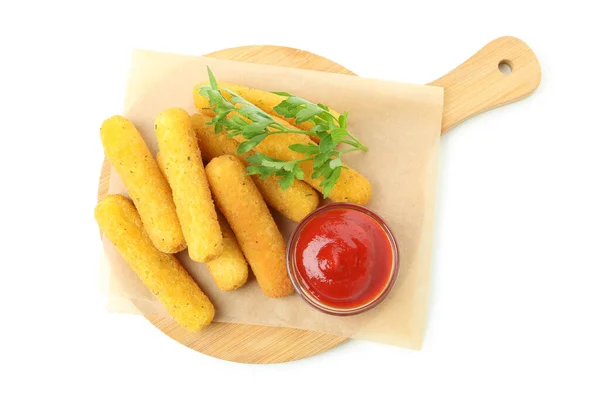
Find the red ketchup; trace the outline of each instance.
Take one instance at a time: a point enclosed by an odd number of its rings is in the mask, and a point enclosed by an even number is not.
[[[394,255],[392,243],[381,224],[372,217],[359,210],[351,208],[333,208],[315,215],[308,220],[300,232],[295,247],[295,258],[297,271],[302,284],[320,303],[337,308],[355,308],[369,303],[380,295],[389,284],[394,268]]]

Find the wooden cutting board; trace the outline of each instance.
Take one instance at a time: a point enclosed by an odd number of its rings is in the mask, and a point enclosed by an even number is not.
[[[509,103],[527,96],[537,88],[541,79],[540,66],[535,55],[525,43],[513,37],[503,37],[492,41],[464,63],[443,77],[429,84],[445,88],[442,133],[471,116],[495,107]],[[171,338],[193,349],[214,357],[226,360],[245,363],[277,363],[300,359],[321,353],[345,342],[347,338],[297,329],[259,326],[216,322],[198,333],[190,333],[179,327],[172,319],[164,317],[145,316],[151,323]],[[277,46],[246,46],[217,51],[206,56],[224,59],[352,75],[351,71],[340,65],[323,57],[301,50]],[[109,163],[105,158],[102,168],[98,192],[98,200],[106,195],[111,172]],[[501,72],[501,69],[513,70],[508,74]]]

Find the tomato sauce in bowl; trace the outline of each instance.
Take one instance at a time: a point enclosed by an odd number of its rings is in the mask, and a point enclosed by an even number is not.
[[[395,283],[399,268],[399,261],[397,245],[391,230],[379,216],[364,207],[347,203],[333,203],[316,210],[303,219],[293,233],[288,246],[287,255],[288,270],[291,280],[300,296],[312,306],[326,313],[337,315],[354,315],[372,308],[383,300]]]

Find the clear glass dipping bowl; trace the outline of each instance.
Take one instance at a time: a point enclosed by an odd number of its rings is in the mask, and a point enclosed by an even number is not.
[[[311,306],[316,309],[322,312],[333,315],[342,316],[355,315],[366,311],[372,309],[383,301],[392,289],[397,279],[399,271],[399,252],[396,240],[391,230],[382,218],[372,211],[365,207],[350,203],[337,202],[328,204],[317,209],[308,215],[301,221],[293,232],[287,246],[287,267],[290,278],[299,296]],[[298,270],[298,265],[296,261],[296,246],[304,228],[314,217],[335,209],[350,209],[361,212],[371,218],[382,230],[389,241],[390,246],[392,253],[392,264],[390,268],[390,274],[387,282],[383,288],[374,298],[367,302],[351,308],[340,308],[324,303],[314,296],[308,289],[308,285],[301,276]]]

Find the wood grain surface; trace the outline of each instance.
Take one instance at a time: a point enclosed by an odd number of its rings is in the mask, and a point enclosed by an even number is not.
[[[442,134],[463,121],[482,112],[510,103],[528,96],[539,86],[541,79],[541,68],[536,56],[526,43],[516,37],[501,37],[486,45],[465,62],[447,74],[428,85],[444,87],[444,105],[442,121]],[[510,73],[502,73],[499,67],[502,63]]]
[[[454,70],[429,85],[444,87],[445,93],[442,123],[442,133],[466,119],[489,109],[515,101],[528,95],[536,89],[541,79],[540,66],[535,55],[525,43],[514,37],[502,37],[491,42]],[[220,359],[245,363],[278,363],[300,359],[321,353],[345,342],[347,338],[297,329],[225,323],[214,323],[199,333],[190,333],[181,328],[169,317],[145,316],[150,322],[168,336],[190,348]],[[218,51],[207,55],[217,58],[353,75],[351,71],[323,57],[301,50],[277,46],[245,46]],[[107,195],[111,169],[106,158],[103,163],[98,191],[98,199]],[[512,67],[512,72],[508,74],[501,73],[498,66],[502,63]]]

